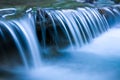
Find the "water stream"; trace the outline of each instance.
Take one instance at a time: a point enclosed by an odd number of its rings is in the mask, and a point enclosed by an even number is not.
[[[119,48],[120,44],[119,42],[120,38],[119,33],[120,35],[119,17],[120,19],[120,8],[113,6],[114,7],[91,8],[87,7],[74,9],[61,9],[41,8],[37,8],[36,12],[30,9],[25,12],[21,17],[15,19],[7,20],[5,16],[14,15],[15,10],[13,8],[10,13],[3,15],[0,19],[0,61],[1,59],[0,66],[0,80],[118,80],[120,79],[119,75],[120,71],[119,67],[120,65],[120,54],[119,56],[120,51]]]

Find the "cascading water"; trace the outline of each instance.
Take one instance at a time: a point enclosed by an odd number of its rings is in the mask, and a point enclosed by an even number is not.
[[[22,17],[21,18],[9,21],[1,19],[0,24],[1,25],[0,28],[1,32],[0,30],[1,34],[0,35],[2,36],[2,40],[5,40],[2,42],[9,40],[9,37],[4,36],[5,33],[6,35],[5,31],[6,29],[9,33],[10,34],[6,34],[11,36],[11,38],[15,44],[15,45],[17,48],[19,52],[23,62],[26,68],[29,69],[31,67],[36,67],[40,66],[40,49],[36,34],[35,23],[35,15],[34,17],[33,13],[28,13]],[[2,48],[2,45],[1,45],[1,49],[2,49],[4,50],[2,51],[6,51],[4,49],[5,48]],[[3,53],[3,54],[5,53],[7,52],[4,52]],[[10,53],[8,53],[6,54],[10,54]],[[8,43],[7,45],[9,45]],[[13,53],[14,55],[14,52]],[[12,55],[12,52],[11,54]]]
[[[96,76],[91,75],[88,76],[88,74],[91,74],[91,71],[96,66],[101,69],[100,67],[104,67],[100,64],[105,65],[103,57],[94,55],[90,56],[89,57],[90,54],[82,53],[84,54],[80,55],[82,54],[81,52],[77,54],[72,54],[73,57],[68,56],[65,60],[67,62],[60,62],[56,63],[57,67],[55,66],[49,67],[51,68],[44,66],[40,66],[41,64],[41,54],[44,59],[44,53],[43,49],[47,51],[47,47],[54,47],[56,48],[52,48],[53,52],[48,51],[47,53],[51,54],[52,53],[59,54],[62,48],[63,50],[65,46],[66,47],[72,47],[73,52],[74,51],[83,47],[83,45],[87,44],[95,38],[99,36],[110,28],[114,26],[111,26],[118,21],[120,16],[120,8],[116,7],[106,8],[92,8],[84,7],[86,8],[68,9],[58,9],[38,8],[36,12],[36,15],[34,12],[27,10],[25,14],[21,17],[16,19],[10,20],[6,20],[5,17],[9,15],[4,15],[0,20],[0,53],[2,56],[1,61],[2,59],[6,59],[5,61],[9,63],[9,61],[19,63],[19,60],[24,65],[28,72],[25,78],[21,77],[22,76],[18,74],[18,76],[20,76],[18,80],[41,80],[39,79],[46,80],[74,80],[72,79],[81,80],[89,80],[88,78],[89,78],[93,77],[92,80],[102,80],[106,80],[102,74],[102,78],[104,78],[105,79],[101,79],[101,74],[98,74],[99,71],[99,69],[94,71],[98,71],[98,72],[92,73]],[[73,68],[80,68],[80,73],[85,65],[86,72],[82,74],[81,74],[75,70],[75,72]],[[112,62],[106,60],[105,58],[105,62],[111,63]],[[63,58],[58,58],[63,61],[65,59]],[[69,66],[71,70],[65,68]],[[69,52],[70,56],[71,54],[71,49]],[[86,74],[87,70],[88,70],[89,73]],[[68,57],[72,58],[73,59],[68,59]],[[7,60],[6,58],[7,54],[8,55]],[[86,67],[90,67],[90,72],[89,71],[89,68]],[[57,51],[55,53],[55,50],[59,50]],[[11,61],[11,57],[13,58]],[[44,63],[48,65],[50,64]],[[109,76],[112,74],[108,74]],[[82,77],[79,75],[83,75]],[[55,61],[57,62],[56,58]],[[54,60],[53,63],[54,65]],[[1,62],[0,65],[2,64]],[[112,64],[107,64],[110,65]],[[106,65],[105,68],[106,70]],[[40,67],[40,72],[39,70]],[[65,75],[68,74],[70,75]],[[0,78],[1,80],[1,75]],[[87,79],[86,76],[88,77]]]
[[[87,43],[88,43],[93,39],[102,33],[106,31],[110,28],[110,24],[108,22],[106,18],[106,15],[100,13],[100,9],[102,11],[102,9],[93,8],[89,8],[87,7],[85,8],[77,8],[76,10],[70,9],[61,10],[47,9],[38,9],[38,15],[37,19],[38,19],[37,23],[41,29],[42,39],[40,39],[44,45],[45,46],[47,46],[47,44],[52,42],[59,47],[58,43],[59,44],[63,44],[61,43],[62,41],[60,35],[61,34],[62,34],[66,37],[68,41],[71,46],[71,47],[75,46],[79,48],[80,47]],[[103,10],[105,10],[107,12],[108,9],[110,12],[109,16],[114,15],[114,11],[112,11],[108,8],[104,9]],[[49,36],[53,39],[48,42],[46,40],[48,39],[46,38]],[[45,33],[49,33],[48,34],[48,35]]]
[[[40,51],[39,42],[38,44],[36,33],[35,24],[34,20],[35,22],[34,17],[34,15],[31,15],[29,12],[28,15],[24,17],[22,17],[24,18],[18,21],[12,21],[17,25],[18,25],[21,30],[22,30],[25,37],[25,41],[27,41],[26,44],[29,50],[28,54],[30,54],[32,58],[32,65],[35,67],[39,67],[40,63]]]

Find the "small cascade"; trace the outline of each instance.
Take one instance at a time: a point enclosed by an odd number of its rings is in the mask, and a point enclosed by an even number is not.
[[[26,54],[31,55],[32,63],[33,66],[35,67],[39,67],[41,62],[40,61],[40,49],[36,34],[35,22],[33,21],[35,21],[34,17],[35,16],[30,13],[29,12],[26,16],[21,19],[17,21],[13,20],[13,21],[20,29],[23,33],[25,37],[26,44],[29,50],[30,51]]]
[[[116,24],[120,21],[119,17],[120,19],[120,13],[119,15],[120,9],[117,5],[117,7],[113,6],[115,7],[104,7],[99,9],[99,12],[105,16],[107,21],[110,26],[110,27],[114,25],[115,24]]]
[[[112,27],[111,25],[115,24],[116,22],[120,20],[120,8],[118,7],[113,7],[105,8],[107,7],[99,8],[92,8],[84,7],[86,8],[68,9],[59,9],[39,8],[34,12],[32,12],[32,8],[28,9],[24,15],[23,16],[16,19],[9,20],[5,19],[6,16],[15,14],[16,9],[15,11],[14,8],[10,13],[6,15],[2,14],[0,20],[0,52],[2,56],[0,57],[1,61],[5,59],[5,63],[11,61],[21,63],[27,68],[25,69],[35,68],[39,67],[41,64],[41,54],[43,50],[44,50],[48,51],[45,49],[49,47],[54,47],[58,49],[69,47],[69,46],[73,48],[73,49],[82,47],[83,45],[87,44],[92,41],[92,40]],[[7,55],[11,57],[6,57]],[[12,57],[13,59],[10,58]]]
[[[46,9],[38,9],[37,12],[37,27],[40,28],[42,38],[38,39],[40,40],[42,45],[45,46],[47,46],[47,44],[52,44],[57,46],[58,47],[62,46],[60,45],[63,44],[63,45],[65,44],[64,42],[62,43],[62,40],[67,40],[68,44],[72,46],[70,47],[77,46],[75,47],[80,47],[88,43],[93,39],[98,36],[102,33],[106,31],[110,28],[110,24],[108,22],[107,18],[105,14],[100,12],[101,11],[105,10],[103,9],[91,8],[85,7],[87,8],[77,8],[76,10],[72,9],[67,9],[57,10],[45,8]],[[38,35],[40,34],[39,32]],[[111,13],[110,15],[112,15]]]
[[[41,62],[40,59],[40,49],[36,34],[35,21],[35,17],[33,13],[28,13],[26,14],[22,17],[21,18],[8,21],[3,19],[0,20],[0,34],[2,38],[1,41],[4,41],[2,42],[7,44],[5,45],[9,45],[10,43],[12,44],[13,42],[14,46],[15,46],[17,47],[13,48],[18,50],[17,53],[20,53],[20,55],[22,59],[21,59],[23,64],[24,64],[27,69],[31,68],[32,67],[39,67]],[[2,53],[4,54],[6,53],[4,48],[1,47],[5,44],[1,45],[0,44],[0,48],[4,50],[3,51]],[[10,52],[12,53],[8,52],[10,53],[7,52],[7,54],[11,55],[9,54],[13,55],[15,52]],[[7,34],[9,36],[4,36]],[[12,45],[9,46],[12,48]],[[10,36],[12,37],[7,37]]]

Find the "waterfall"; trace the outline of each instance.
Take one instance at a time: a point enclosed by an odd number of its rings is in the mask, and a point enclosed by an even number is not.
[[[9,37],[5,36],[4,36],[7,32],[8,34],[6,35],[10,35],[12,39],[15,44],[16,48],[17,46],[18,52],[19,52],[22,59],[22,61],[27,69],[31,68],[32,67],[39,67],[41,62],[40,59],[40,49],[36,34],[35,21],[35,15],[34,17],[33,13],[28,13],[26,14],[22,17],[21,18],[8,21],[4,19],[1,19],[0,22],[0,35],[1,35],[3,40],[7,42],[8,41],[9,43]],[[11,53],[11,55],[13,54],[15,53]],[[7,45],[9,45],[8,43]],[[5,53],[4,51],[3,53]],[[10,54],[9,52],[8,54]]]
[[[0,20],[0,52],[2,56],[3,54],[5,58],[6,55],[5,54],[11,55],[17,53],[19,53],[20,59],[21,57],[22,62],[27,69],[39,67],[41,64],[41,57],[42,49],[44,49],[50,46],[55,47],[58,49],[66,47],[79,48],[90,42],[95,38],[106,31],[111,28],[111,24],[112,25],[118,21],[120,16],[120,8],[116,7],[106,8],[107,7],[99,8],[92,8],[84,7],[86,8],[68,9],[56,9],[42,8],[38,8],[34,14],[31,10],[31,9],[27,11],[26,12],[22,17],[16,19],[10,20],[6,20],[5,17],[9,15],[13,15],[10,11],[10,14],[5,15],[4,14]],[[15,10],[12,11],[15,13]],[[15,59],[17,58],[15,57],[14,57]]]
[[[62,44],[65,44],[64,42],[62,43],[62,38],[65,40],[67,40],[70,46],[73,47],[78,47],[78,48],[88,43],[93,39],[109,29],[111,25],[109,24],[113,23],[108,21],[110,20],[108,20],[107,21],[108,15],[110,19],[113,19],[109,16],[114,15],[115,17],[115,10],[118,14],[119,13],[117,9],[114,9],[114,11],[108,8],[107,9],[105,8],[100,9],[96,8],[90,8],[86,7],[84,8],[77,8],[76,10],[74,9],[63,9],[59,10],[44,8],[46,9],[38,9],[37,14],[37,24],[40,29],[42,37],[41,39],[40,37],[41,44],[43,43],[44,45],[42,46],[47,46],[47,44],[52,44],[57,46],[58,47]],[[106,16],[106,12],[109,10],[110,11]],[[104,11],[105,11],[105,13],[101,13]],[[50,38],[47,37],[50,36]],[[64,38],[63,38],[63,36],[65,36]],[[114,23],[114,20],[113,22]],[[61,35],[62,33],[62,36]]]

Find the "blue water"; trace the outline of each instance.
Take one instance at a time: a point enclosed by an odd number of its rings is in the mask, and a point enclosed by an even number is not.
[[[2,39],[0,39],[2,43],[0,47],[1,53],[5,57],[8,55],[10,55],[6,58],[2,58],[6,60],[7,65],[2,64],[2,60],[1,58],[0,69],[0,80],[120,80],[119,74],[120,72],[120,68],[119,70],[120,64],[120,48],[119,50],[120,45],[119,40],[120,42],[120,35],[119,37],[120,32],[119,17],[120,17],[119,12],[120,12],[119,8],[105,8],[101,9],[101,13],[97,8],[77,8],[76,10],[70,9],[57,10],[51,9],[38,9],[37,11],[37,15],[33,12],[28,10],[22,17],[15,19],[11,20],[7,20],[4,18],[8,15],[6,15],[1,18],[0,25],[0,35]],[[18,57],[19,55],[21,62],[22,60],[23,65],[20,65],[20,64]],[[12,65],[14,64],[10,62],[16,62],[16,64]],[[38,17],[38,20],[34,19]],[[38,34],[37,31],[41,31]],[[3,47],[7,47],[7,50]],[[7,52],[8,49],[11,52]],[[69,42],[66,44],[67,40]],[[63,46],[62,48],[58,46]],[[66,36],[65,38],[63,37]]]
[[[72,50],[69,48],[62,50],[60,50],[57,52],[63,55],[58,57],[44,60],[43,61],[44,63],[40,68],[32,69],[28,71],[27,71],[22,68],[16,69],[11,72],[9,72],[3,73],[6,75],[1,74],[1,80],[39,80],[118,80],[120,79],[119,75],[120,71],[119,67],[120,65],[120,48],[119,50],[120,45],[119,40],[120,42],[120,35],[119,37],[120,32],[120,28],[118,27],[116,28],[110,29],[110,30],[106,32],[89,44],[81,48],[76,48]],[[53,51],[54,53],[54,50]]]

